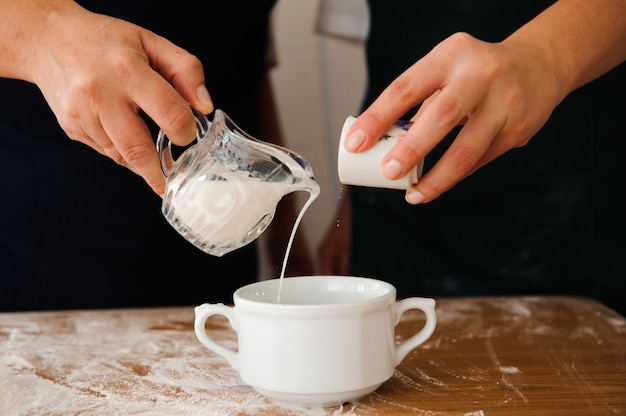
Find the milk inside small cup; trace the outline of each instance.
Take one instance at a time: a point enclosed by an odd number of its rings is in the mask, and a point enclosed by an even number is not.
[[[387,154],[398,141],[400,137],[406,133],[413,122],[398,120],[379,138],[378,142],[366,151],[357,153],[348,152],[345,148],[345,140],[350,129],[356,121],[356,117],[349,116],[344,123],[341,133],[338,154],[338,172],[340,181],[344,184],[370,187],[394,189],[407,189],[418,182],[423,170],[423,161],[401,178],[393,180],[387,179],[383,174],[381,169],[383,157]]]
[[[372,392],[393,375],[394,369],[407,354],[429,338],[436,327],[435,304],[434,299],[414,297],[396,301],[396,291],[393,286],[380,280],[357,277],[333,276],[286,277],[281,288],[279,279],[258,282],[239,289],[234,294],[234,306],[219,304],[203,304],[196,308],[195,332],[200,342],[210,350],[222,356],[238,372],[241,379],[260,393],[277,401],[311,407],[334,406],[361,398]],[[210,338],[205,328],[205,321],[212,315],[224,315],[237,333],[237,351],[229,349]],[[395,344],[394,328],[403,313],[411,309],[419,309],[426,315],[426,322],[413,336],[399,344]]]

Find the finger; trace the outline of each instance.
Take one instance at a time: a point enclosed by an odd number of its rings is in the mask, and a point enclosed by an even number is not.
[[[398,142],[382,159],[382,172],[389,179],[396,179],[402,177],[420,161],[455,127],[467,120],[467,115],[475,111],[475,107],[483,100],[486,94],[485,90],[477,86],[471,89],[465,75],[455,77],[454,81],[441,89],[428,100],[428,104],[420,113],[404,136],[403,140]]]
[[[412,204],[424,203],[434,200],[446,191],[487,163],[508,150],[504,141],[498,139],[505,122],[504,117],[498,119],[493,117],[493,113],[487,105],[477,110],[467,121],[453,142],[440,159],[435,164],[420,180],[417,184],[407,191],[406,200]]]
[[[182,97],[196,109],[204,114],[208,114],[212,112],[214,108],[211,98],[205,86],[205,82],[204,73],[201,61],[191,54],[162,37],[151,33],[146,35],[147,39],[144,44],[153,68],[166,79],[173,84]]]
[[[96,151],[100,154],[108,157],[118,164],[130,170],[140,176],[140,175],[136,168],[127,162],[117,148],[103,130],[101,125],[98,121],[97,123],[91,123],[88,129],[91,133],[91,136],[82,130],[74,129],[71,134],[66,132],[69,138],[75,141],[83,143]],[[92,136],[98,139],[92,139]]]
[[[71,123],[59,120],[63,129],[70,139],[84,144],[95,150],[102,155],[110,158],[120,165],[126,165],[124,158],[122,156],[103,129],[100,119],[92,113],[86,112],[81,117],[73,116],[75,122]]]
[[[440,92],[441,91],[436,91],[433,95],[425,100],[419,107],[416,113],[411,119],[410,121],[415,122],[420,116],[420,115],[424,113],[428,107],[428,106],[435,98]],[[459,125],[464,125],[468,118],[466,115],[459,123]]]
[[[412,117],[410,121],[415,122],[420,116],[420,115],[424,113],[428,107],[428,106],[437,96],[440,92],[440,90],[436,90],[431,96],[424,100],[413,117]]]
[[[98,118],[96,121],[91,123],[83,128],[89,136],[82,141],[90,146],[100,153],[108,157],[118,164],[127,167],[129,166],[123,156],[104,130],[104,129]]]
[[[109,139],[112,144],[104,149],[106,153],[120,164],[127,167],[142,177],[157,194],[163,195],[165,186],[165,179],[161,171],[159,158],[148,127],[136,110],[119,108],[118,111],[106,113],[106,118],[101,119],[103,131]]]
[[[142,71],[138,71],[137,76],[141,78],[141,82],[129,83],[128,90],[129,98],[137,107],[142,109],[161,129],[168,138],[176,145],[184,146],[192,142],[196,136],[196,126],[195,119],[190,106],[174,88],[169,82],[148,67]],[[138,109],[133,109],[134,113]]]
[[[76,131],[68,132],[66,131],[67,136],[72,140],[82,143],[88,146],[104,156],[108,156],[104,148],[98,141],[94,140],[83,131],[78,132],[78,130],[74,130]],[[110,140],[107,140],[106,144],[110,143]]]
[[[445,74],[442,67],[432,55],[428,54],[393,81],[379,96],[357,119],[348,133],[346,141],[346,150],[354,152],[363,151],[370,147],[396,120],[437,91],[444,80]]]

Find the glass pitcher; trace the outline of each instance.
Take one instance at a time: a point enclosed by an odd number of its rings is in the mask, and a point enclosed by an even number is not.
[[[251,242],[263,233],[272,221],[278,203],[283,196],[294,191],[307,191],[311,196],[319,194],[319,187],[315,180],[311,165],[301,156],[285,148],[255,139],[240,129],[223,111],[217,109],[211,122],[202,114],[194,111],[197,129],[196,143],[184,150],[176,159],[172,151],[172,144],[161,130],[157,136],[157,146],[162,170],[166,178],[166,188],[162,206],[163,215],[180,234],[202,251],[215,256],[221,256]]]

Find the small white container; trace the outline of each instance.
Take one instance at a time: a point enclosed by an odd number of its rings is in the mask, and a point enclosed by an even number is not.
[[[348,152],[345,148],[344,144],[348,132],[357,118],[349,115],[345,122],[341,133],[338,154],[338,173],[341,184],[393,189],[407,189],[418,182],[423,170],[423,160],[403,177],[395,180],[389,180],[383,174],[381,168],[382,159],[398,141],[398,137],[406,134],[413,122],[399,120],[391,126],[384,135],[379,138],[378,142],[366,151],[357,153]]]

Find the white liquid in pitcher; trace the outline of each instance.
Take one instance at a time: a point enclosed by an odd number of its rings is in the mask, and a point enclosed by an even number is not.
[[[185,185],[171,203],[177,218],[205,241],[221,246],[233,243],[239,244],[244,236],[257,225],[259,221],[267,215],[273,213],[277,204],[283,195],[293,191],[293,186],[280,183],[231,179],[226,181],[206,180],[197,180]],[[172,182],[172,186],[179,185]]]
[[[259,233],[253,232],[249,239],[243,238],[264,218],[269,222],[281,198],[288,193],[306,189],[309,193],[309,197],[295,221],[287,246],[281,272],[277,301],[279,303],[288,260],[297,229],[305,212],[320,193],[319,185],[312,179],[304,178],[302,183],[296,185],[277,182],[254,181],[244,178],[231,177],[227,180],[196,180],[185,182],[182,175],[173,179],[168,186],[179,191],[171,202],[173,212],[180,226],[193,231],[195,240],[199,239],[211,246],[230,246],[229,250],[243,246],[257,237],[266,227],[261,228]]]

